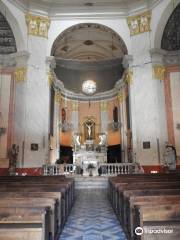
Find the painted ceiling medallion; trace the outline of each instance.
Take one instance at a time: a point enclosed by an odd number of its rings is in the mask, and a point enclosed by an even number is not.
[[[92,80],[87,80],[83,82],[82,86],[82,90],[85,94],[89,95],[93,95],[96,91],[96,83]]]

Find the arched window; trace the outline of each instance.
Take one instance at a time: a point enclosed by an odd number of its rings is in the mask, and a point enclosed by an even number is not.
[[[118,122],[118,108],[115,106],[113,110],[113,120],[114,122]]]

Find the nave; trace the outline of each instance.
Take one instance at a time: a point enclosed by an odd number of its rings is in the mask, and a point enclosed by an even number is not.
[[[90,189],[86,190],[82,188],[81,190],[77,190],[75,203],[73,207],[70,215],[61,235],[59,240],[114,240],[126,240],[125,235],[119,223],[107,198],[107,191],[98,189]]]

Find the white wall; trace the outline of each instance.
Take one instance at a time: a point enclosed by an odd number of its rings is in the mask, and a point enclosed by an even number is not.
[[[170,73],[170,86],[171,90],[172,104],[173,120],[174,130],[175,143],[177,154],[177,156],[180,156],[180,129],[177,129],[177,124],[180,124],[180,89],[180,72],[172,72],[174,73]]]
[[[0,119],[0,127],[5,127],[6,129],[6,133],[1,136],[0,139],[0,158],[6,158],[7,156],[7,145],[8,129],[9,111],[10,92],[11,79],[11,75],[3,74],[0,77],[0,114],[1,112]]]

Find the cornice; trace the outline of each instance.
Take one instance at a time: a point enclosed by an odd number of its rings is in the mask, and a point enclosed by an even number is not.
[[[137,14],[143,11],[151,10],[155,7],[161,2],[164,0],[153,0],[149,5],[148,1],[144,1],[144,3],[140,2],[138,3],[122,4],[109,6],[101,5],[87,8],[86,6],[73,6],[71,7],[62,5],[54,5],[54,7],[51,5],[45,4],[41,4],[37,1],[29,4],[28,5],[26,1],[22,2],[18,0],[8,0],[9,2],[25,13],[30,12],[35,15],[46,16],[50,16],[51,20],[66,19],[70,19],[68,20],[75,19],[107,19],[122,18]]]
[[[116,84],[114,88],[110,90],[105,92],[101,92],[97,93],[92,96],[88,96],[84,94],[80,93],[75,93],[66,89],[65,89],[64,85],[61,80],[60,80],[56,78],[54,83],[54,87],[55,89],[59,89],[61,91],[62,95],[63,96],[67,98],[72,100],[83,101],[96,101],[107,100],[112,99],[117,96],[117,94],[122,85],[124,84],[122,79],[119,80]]]

